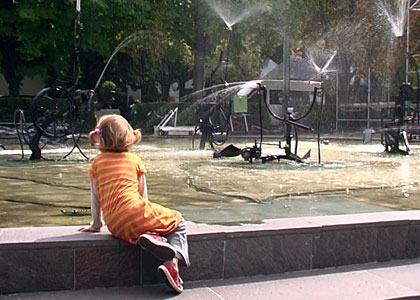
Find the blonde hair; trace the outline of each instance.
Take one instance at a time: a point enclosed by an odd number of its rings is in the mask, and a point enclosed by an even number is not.
[[[103,151],[120,152],[125,152],[129,151],[131,147],[141,141],[141,133],[138,129],[134,130],[124,117],[117,115],[105,115],[99,119],[94,130],[89,133],[89,141],[92,146],[97,146],[99,150]]]

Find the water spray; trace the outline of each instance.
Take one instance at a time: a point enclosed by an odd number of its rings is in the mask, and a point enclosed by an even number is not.
[[[396,37],[402,37],[407,19],[409,9],[410,5],[410,0],[406,0],[390,1],[394,4],[385,3],[384,0],[378,0],[375,2],[379,9],[379,13],[385,17],[389,23],[391,27],[392,31]]]
[[[334,72],[333,70],[328,70],[328,69],[331,64],[337,53],[335,50],[332,55],[330,57],[326,62],[322,68],[318,66],[312,57],[309,57],[310,60],[314,68],[318,73],[320,76],[321,87],[320,106],[317,129],[317,136],[318,158],[318,163],[321,164],[321,136],[320,138],[321,130],[321,123],[323,112],[324,100],[325,96],[324,91],[324,77],[327,73]]]
[[[420,0],[416,0],[411,6],[409,0],[403,0],[397,1],[387,4],[382,0],[378,0],[377,4],[381,14],[385,16],[391,27],[393,34],[398,40],[399,45],[403,46],[403,40],[404,28],[406,31],[406,37],[405,50],[406,54],[405,67],[405,81],[401,84],[398,96],[395,97],[394,106],[390,106],[382,109],[381,114],[381,128],[375,130],[370,128],[365,130],[364,135],[364,142],[370,142],[372,138],[373,133],[381,133],[381,143],[385,148],[385,152],[390,153],[396,153],[406,155],[410,153],[409,140],[407,132],[415,123],[419,124],[420,121],[418,117],[420,96],[420,81],[417,63],[410,53],[410,10],[418,10],[417,6]],[[409,68],[410,60],[412,60],[416,69],[417,87],[416,96],[414,96],[414,89],[409,81]]]
[[[244,7],[239,7],[236,10],[232,9],[232,2],[230,1],[224,2],[223,5],[213,0],[206,0],[207,3],[212,10],[221,18],[228,28],[230,28],[234,25],[247,19],[259,13],[262,9],[258,6]]]

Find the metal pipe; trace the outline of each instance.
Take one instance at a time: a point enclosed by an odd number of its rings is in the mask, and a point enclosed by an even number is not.
[[[338,92],[339,84],[338,79],[339,81],[338,71],[336,71],[336,89],[335,93],[336,107],[336,132],[338,131],[338,127],[339,111],[339,101]]]
[[[370,126],[370,116],[371,98],[371,69],[369,66],[368,73],[368,100],[367,98],[368,103],[367,108],[367,127],[369,130]]]
[[[225,84],[227,83],[227,79],[228,67],[230,56],[230,49],[232,37],[232,32],[233,30],[231,26],[228,27],[229,33],[227,49],[226,65],[225,68],[225,79],[224,77]]]
[[[285,118],[287,114],[287,110],[289,102],[290,94],[290,48],[289,44],[286,40],[283,44],[283,108],[282,106],[283,113],[283,117]]]
[[[318,157],[318,164],[321,164],[321,147],[320,143],[321,127],[321,120],[323,112],[324,96],[324,87],[322,73],[321,75],[321,97],[319,114],[317,130],[317,139]]]
[[[406,29],[406,70],[406,74],[405,83],[409,83],[409,67],[410,43],[409,37],[410,33],[410,1],[407,1],[407,10]]]
[[[419,10],[420,8],[416,8],[415,6],[420,2],[420,0],[416,0],[410,7],[409,5],[409,10]]]

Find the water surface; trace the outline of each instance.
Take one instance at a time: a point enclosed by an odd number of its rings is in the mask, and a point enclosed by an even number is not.
[[[236,222],[257,222],[263,219],[372,212],[392,210],[411,210],[420,208],[420,195],[418,191],[420,150],[419,146],[413,145],[413,154],[406,156],[385,154],[380,144],[364,144],[357,142],[332,142],[322,145],[322,162],[318,164],[316,141],[299,142],[299,154],[303,155],[308,149],[312,149],[312,157],[307,163],[301,164],[286,160],[274,161],[263,164],[259,161],[251,164],[240,157],[213,159],[211,150],[191,150],[191,140],[186,138],[145,138],[143,142],[132,150],[141,156],[148,170],[147,180],[150,200],[181,211],[186,219],[197,222],[213,223]],[[31,162],[27,160],[20,160],[20,151],[0,151],[0,227],[69,225],[88,224],[90,220],[89,211],[89,181],[86,173],[90,164],[75,152],[68,160]],[[267,140],[262,149],[264,154],[284,154],[278,147],[276,139]],[[253,145],[253,139],[231,140],[239,148]],[[53,159],[64,155],[56,150],[44,151],[45,157]],[[85,148],[85,152],[91,159],[97,154],[97,150]],[[63,214],[62,210],[69,212],[74,210],[82,216],[70,216]],[[7,145],[7,149],[18,149],[17,145]]]

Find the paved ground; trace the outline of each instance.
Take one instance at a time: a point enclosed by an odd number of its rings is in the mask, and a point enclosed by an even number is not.
[[[391,299],[420,299],[420,259],[409,260],[370,264],[291,273],[279,275],[263,276],[230,280],[186,283],[184,292],[180,295],[172,294],[165,285],[159,285],[143,287],[109,288],[100,288],[88,290],[49,292],[6,295],[0,296],[0,299],[25,300],[64,300],[75,299],[79,300],[98,299],[108,300],[131,299],[191,299],[216,300],[225,299],[229,300],[238,299],[242,300],[255,299],[271,300],[276,299],[296,300],[300,299],[341,300],[349,299],[354,300]]]

